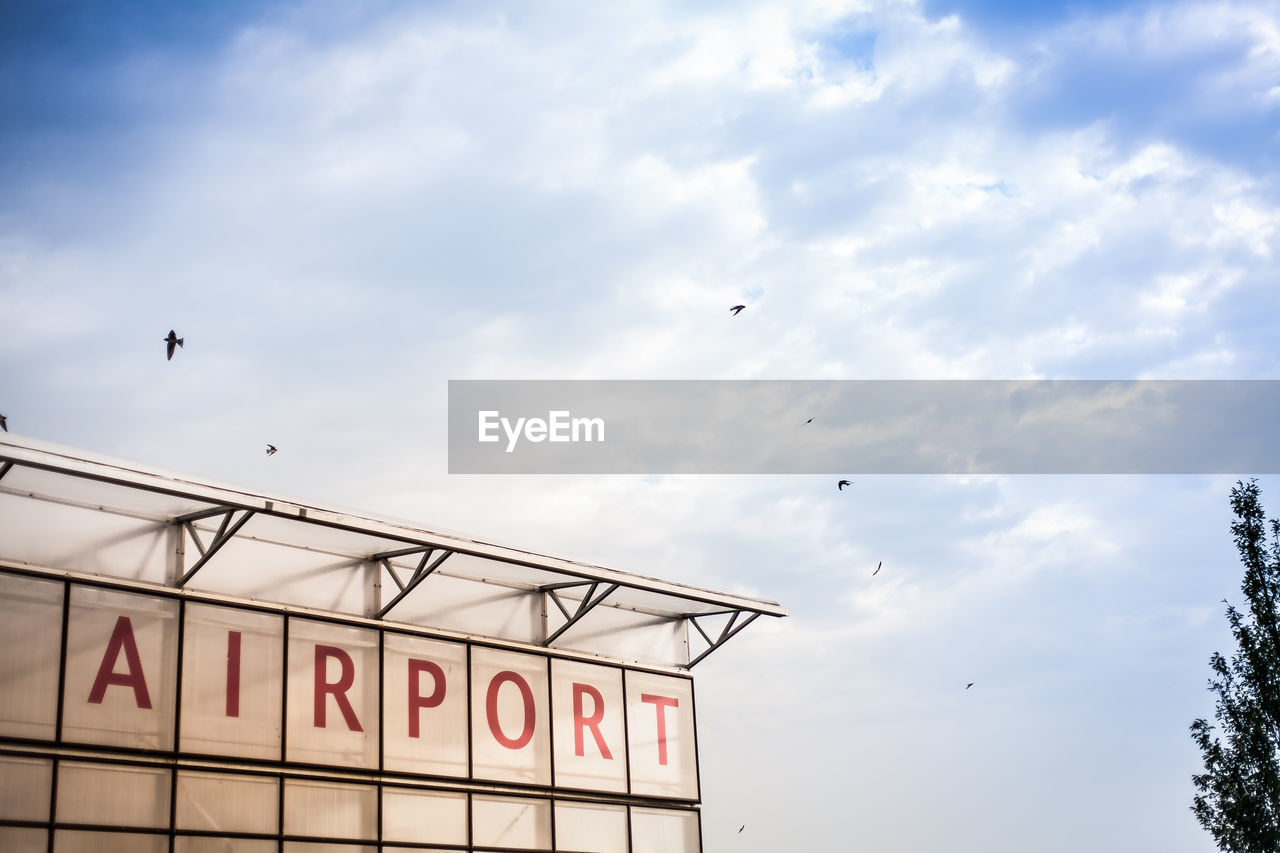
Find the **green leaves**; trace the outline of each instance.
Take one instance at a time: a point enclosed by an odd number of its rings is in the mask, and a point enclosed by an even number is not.
[[[1241,588],[1249,604],[1245,613],[1228,604],[1226,616],[1239,650],[1229,659],[1216,651],[1209,660],[1213,675],[1207,687],[1216,696],[1214,717],[1216,725],[1199,718],[1190,725],[1192,738],[1202,753],[1205,772],[1191,777],[1197,790],[1191,809],[1203,827],[1212,834],[1220,850],[1232,853],[1274,853],[1280,849],[1280,611],[1280,521],[1270,521],[1272,540],[1269,548],[1266,539],[1267,524],[1256,481],[1238,482],[1231,492],[1231,506],[1237,518],[1231,528],[1245,573]]]

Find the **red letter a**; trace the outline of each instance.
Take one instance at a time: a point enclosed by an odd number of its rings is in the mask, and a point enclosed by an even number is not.
[[[88,699],[89,703],[100,704],[103,700],[108,685],[132,687],[138,709],[148,709],[152,708],[130,620],[127,616],[119,616],[109,641]],[[125,674],[116,674],[114,670],[122,649],[128,669]]]

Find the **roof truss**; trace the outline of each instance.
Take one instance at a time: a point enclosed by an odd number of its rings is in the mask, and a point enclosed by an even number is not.
[[[543,585],[542,590],[563,615],[566,621],[556,629],[550,632],[543,642],[543,646],[549,646],[563,634],[619,588],[619,584],[613,583],[597,595],[595,590],[602,585],[600,581],[582,581]],[[572,614],[569,611],[561,597],[560,592],[566,589],[577,589],[586,587],[586,592],[580,600]]]
[[[441,549],[436,556],[437,549],[427,546],[407,548],[375,555],[368,558],[369,562],[378,564],[381,570],[387,573],[398,588],[398,593],[385,605],[379,607],[376,614],[377,618],[385,618],[387,614],[450,557],[457,552]],[[391,562],[391,558],[420,554],[420,558],[407,581],[402,580],[396,568]]]
[[[744,629],[762,614],[738,609],[729,612],[729,617],[714,641],[703,627],[700,620],[705,620],[710,617],[721,616],[726,614],[690,614],[687,619],[708,646],[699,654],[692,656],[687,665],[690,669]],[[739,624],[738,619],[745,614],[746,618]]]
[[[200,556],[190,569],[183,570],[179,564],[180,576],[175,586],[183,587],[201,570],[224,545],[241,530],[254,514],[254,510],[220,507],[185,515],[174,520],[191,539],[196,546]],[[194,525],[195,521],[221,515],[221,523],[211,542],[206,547]],[[181,560],[186,550],[180,547],[179,554]]]
[[[533,642],[568,649],[567,634],[604,609],[655,617],[644,625],[681,623],[694,629],[683,633],[685,651],[673,665],[691,668],[762,615],[785,616],[787,612],[774,602],[706,590],[446,534],[205,483],[13,437],[0,437],[0,495],[51,503],[126,520],[132,535],[143,537],[168,529],[176,532],[163,582],[186,590],[198,576],[203,587],[210,588],[207,567],[235,540],[338,560],[296,573],[309,578],[315,573],[363,567],[372,589],[361,615],[382,620],[412,596],[432,598],[430,579],[443,577],[482,584],[541,601],[542,627]],[[79,542],[81,553],[96,554],[115,545],[113,540]],[[579,638],[612,630],[613,622],[603,618]],[[0,535],[0,559],[15,558]],[[77,569],[77,565],[60,565],[57,557],[47,567]],[[499,639],[530,640],[494,634]]]

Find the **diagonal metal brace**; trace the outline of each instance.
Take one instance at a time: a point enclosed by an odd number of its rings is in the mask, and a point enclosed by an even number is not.
[[[421,554],[422,558],[413,573],[415,575],[422,571],[427,561],[436,550],[435,546],[418,545],[376,554],[366,557],[366,562],[377,563],[387,572],[400,590],[404,591],[406,583],[400,577],[395,566],[391,563],[392,559],[405,556]]]
[[[566,620],[572,619],[574,617],[565,606],[556,591],[552,590],[546,590],[553,602],[561,612]],[[594,592],[594,588],[588,591],[588,595]],[[582,584],[576,586],[587,585]]]
[[[547,637],[543,645],[548,646],[566,631],[580,620],[597,605],[619,588],[619,583],[610,584],[598,597],[595,593],[600,582],[592,582],[583,598],[578,604],[575,612],[571,616],[557,593],[558,589],[570,587],[587,586],[587,583],[557,584],[542,588],[550,596],[567,620],[562,626]]]
[[[703,638],[708,645],[715,645],[716,641],[713,641],[697,620],[700,618],[706,618],[716,616],[731,615],[729,628],[742,611],[738,610],[724,610],[722,611],[708,612],[695,615],[691,614],[687,617],[689,621]]]
[[[538,586],[539,592],[548,593],[553,602],[561,612],[566,620],[574,618],[558,595],[559,590],[575,588],[580,588],[586,586],[590,587],[585,598],[589,599],[596,589],[598,582],[584,581],[570,581]]]
[[[375,555],[370,560],[381,563],[388,571],[400,590],[393,599],[379,610],[376,616],[381,619],[445,561],[456,552],[444,550],[433,560],[429,560],[436,549],[427,547],[383,555]],[[389,562],[391,555],[402,556],[408,553],[417,553],[422,552],[422,557],[409,580],[405,582],[401,581]]]
[[[11,461],[5,461],[0,467],[0,480],[14,467],[14,463]]]
[[[201,554],[200,558],[179,580],[176,586],[183,587],[229,540],[233,538],[254,514],[254,510],[244,509],[238,520],[232,521],[237,510],[227,509],[223,517],[220,527],[207,548],[200,539],[192,523],[194,519],[190,516],[180,519],[188,533],[191,535]],[[207,517],[215,513],[204,512],[196,515],[200,517]]]
[[[404,591],[406,584],[399,575],[396,567],[390,562],[394,558],[418,554],[422,555],[418,565],[411,575],[411,579],[424,569],[426,563],[435,551],[435,547],[422,545],[375,554],[365,558],[367,562],[380,564],[383,569],[389,574],[399,590]]]
[[[762,614],[754,612],[744,621],[740,624],[735,625],[738,619],[745,611],[741,610],[734,610],[730,618],[724,626],[716,640],[712,640],[698,622],[698,617],[691,615],[687,617],[701,635],[709,643],[709,647],[688,663],[687,668],[691,668],[753,622],[757,618]]]
[[[220,515],[224,517],[218,536],[225,531],[228,521],[236,509],[232,507],[219,506],[186,514],[175,518],[174,523],[179,524],[188,534],[202,556],[206,554],[207,549],[193,522]]]

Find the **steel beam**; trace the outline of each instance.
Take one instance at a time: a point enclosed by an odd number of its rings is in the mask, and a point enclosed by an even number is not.
[[[455,552],[446,550],[428,564],[430,558],[435,549],[425,548],[410,552],[422,551],[423,555],[413,574],[407,583],[402,583],[388,562],[377,558],[387,569],[400,588],[398,594],[387,604],[378,611],[377,618],[382,618],[411,592]]]
[[[711,643],[709,647],[688,663],[687,668],[691,668],[753,622],[757,618],[762,614],[752,611],[747,619],[735,627],[736,620],[747,610],[739,610],[734,612],[714,642],[710,638],[698,623],[698,617],[692,615],[688,617],[700,634]]]
[[[689,587],[683,584],[651,578],[424,529],[410,529],[399,523],[362,517],[342,511],[268,499],[263,496],[173,476],[164,472],[144,470],[139,465],[126,468],[115,462],[70,449],[43,450],[25,446],[14,437],[0,436],[0,463],[9,462],[30,469],[183,499],[200,501],[214,508],[200,511],[214,516],[232,508],[340,531],[377,537],[403,544],[405,553],[420,553],[423,548],[432,547],[482,559],[551,573],[583,583],[595,581],[619,584],[619,588],[660,595],[719,608],[728,607],[780,617],[788,615],[777,602]],[[337,554],[362,560],[357,553]],[[75,501],[63,500],[59,502],[75,505]],[[122,514],[131,514],[121,509],[114,509]],[[197,513],[186,516],[191,521]]]
[[[207,549],[196,534],[194,526],[188,521],[183,524],[191,534],[198,548],[201,552],[201,557],[178,581],[177,586],[184,587],[190,580],[225,544],[239,532],[251,517],[255,514],[254,510],[242,510],[239,519],[231,523],[236,511],[232,509],[227,509],[218,531]]]
[[[596,597],[595,592],[600,582],[589,583],[589,588],[586,594],[579,603],[574,614],[570,615],[557,594],[556,589],[565,587],[561,584],[555,584],[544,588],[568,620],[558,629],[548,636],[542,645],[547,647],[566,631],[580,620],[597,605],[619,588],[619,584],[613,583]],[[588,584],[577,584],[574,586],[584,586]]]

